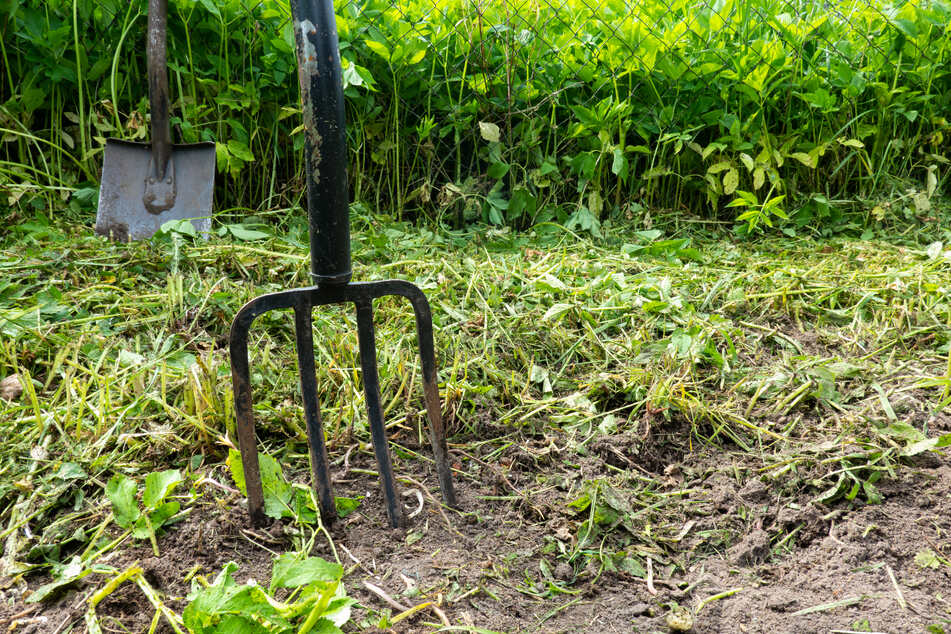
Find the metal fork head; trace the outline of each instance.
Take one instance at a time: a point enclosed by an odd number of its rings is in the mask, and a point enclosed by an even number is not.
[[[331,304],[353,303],[356,308],[361,369],[371,433],[390,527],[397,528],[402,524],[402,514],[386,438],[377,367],[372,303],[374,299],[385,296],[402,296],[409,300],[414,310],[423,377],[424,396],[429,422],[429,433],[443,499],[447,506],[456,507],[456,501],[449,464],[445,428],[442,421],[436,376],[432,318],[428,301],[420,289],[409,282],[397,280],[316,286],[279,292],[259,296],[242,307],[233,320],[230,337],[230,353],[238,439],[247,490],[250,517],[253,523],[259,525],[265,522],[263,495],[252,406],[248,350],[249,330],[255,318],[274,309],[294,309],[297,352],[302,394],[314,481],[316,485],[322,520],[329,523],[336,519],[336,510],[316,386],[316,375],[311,314],[313,307]]]

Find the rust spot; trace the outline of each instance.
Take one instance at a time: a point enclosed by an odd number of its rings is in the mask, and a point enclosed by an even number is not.
[[[95,228],[96,233],[119,242],[129,242],[129,234],[128,225],[122,222],[111,220],[104,223],[97,224]]]

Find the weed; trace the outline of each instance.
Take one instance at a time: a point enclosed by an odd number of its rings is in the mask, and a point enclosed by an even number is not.
[[[121,474],[114,475],[108,482],[105,492],[112,505],[116,523],[123,528],[129,530],[136,539],[150,539],[155,557],[160,556],[156,540],[156,532],[180,510],[180,503],[174,500],[168,501],[168,497],[183,479],[179,471],[175,470],[160,471],[146,475],[144,490],[141,495],[141,509],[136,501],[137,486],[134,480]]]

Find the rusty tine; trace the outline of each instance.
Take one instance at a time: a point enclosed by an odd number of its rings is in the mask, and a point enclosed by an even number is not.
[[[265,522],[264,501],[253,416],[248,351],[249,330],[257,317],[272,310],[294,309],[297,356],[313,474],[323,520],[331,523],[337,517],[318,399],[313,341],[312,314],[313,308],[329,304],[351,303],[355,306],[361,368],[369,422],[389,523],[394,528],[401,526],[403,519],[386,437],[377,367],[372,300],[386,296],[402,296],[409,300],[414,310],[430,436],[443,500],[450,508],[456,505],[437,384],[431,308],[421,289],[406,281],[351,282],[351,273],[344,106],[337,35],[332,0],[291,0],[294,21],[306,138],[305,146],[311,252],[311,273],[315,286],[267,294],[254,298],[239,310],[231,326],[230,347],[237,433],[247,490],[250,519],[255,525]]]

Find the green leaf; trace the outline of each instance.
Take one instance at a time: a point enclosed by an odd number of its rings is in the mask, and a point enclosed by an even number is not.
[[[227,143],[228,152],[233,156],[245,162],[252,162],[255,160],[253,154],[250,150],[247,145],[235,139],[229,139]]]
[[[549,273],[545,273],[535,280],[535,285],[542,290],[549,293],[555,293],[565,291],[567,287],[564,282]]]
[[[167,470],[161,472],[151,473],[147,475],[145,483],[145,488],[142,501],[144,506],[148,509],[154,509],[158,507],[178,484],[182,482],[183,478],[181,474],[178,470]]]
[[[870,481],[867,480],[862,482],[862,487],[868,503],[871,504],[881,504],[883,501],[883,497],[875,485]]]
[[[335,584],[341,580],[343,575],[343,568],[338,564],[329,562],[319,557],[307,557],[302,559],[294,553],[286,553],[277,557],[274,563],[270,588],[272,592],[276,588],[293,588],[318,582],[326,584]]]
[[[217,142],[215,144],[216,162],[217,172],[222,173],[228,171],[230,164],[230,156],[227,145],[225,143]]]
[[[413,53],[413,54],[405,63],[408,65],[414,65],[421,61],[425,56],[426,52],[426,48],[421,48]]]
[[[487,175],[491,178],[496,179],[501,179],[508,173],[510,168],[509,164],[502,162],[496,162],[491,164],[487,171]]]
[[[624,182],[628,175],[628,163],[627,159],[620,148],[616,148],[613,152],[613,157],[611,170],[614,175],[618,176],[621,181]]]
[[[230,449],[226,460],[226,464],[230,471],[234,482],[243,495],[247,496],[246,482],[244,476],[240,452],[234,449]]]
[[[924,548],[924,549],[915,554],[914,560],[917,565],[922,568],[929,568],[938,569],[940,566],[940,561],[935,552],[930,548]]]
[[[754,161],[752,157],[746,153],[741,153],[740,156],[741,161],[749,172],[753,172],[755,165]]]
[[[816,162],[815,158],[811,155],[803,152],[794,152],[788,156],[797,160],[804,165],[810,168],[816,168]]]
[[[375,40],[368,39],[363,41],[368,48],[388,62],[390,61],[391,53],[390,49],[384,44]]]
[[[86,568],[79,556],[74,556],[67,565],[62,568],[54,581],[43,585],[32,592],[25,601],[27,603],[37,603],[49,598],[56,596],[62,590],[76,581],[90,574],[93,570]]]
[[[335,506],[338,517],[342,519],[346,517],[358,509],[362,502],[362,496],[354,498],[339,496],[335,498]]]
[[[197,231],[189,219],[182,219],[180,220],[170,220],[162,224],[159,232],[164,235],[179,234],[191,237],[197,237]]]
[[[814,502],[824,504],[830,503],[843,494],[848,484],[845,474],[839,474],[836,483],[818,495],[814,500]]]
[[[861,141],[857,139],[840,139],[839,143],[845,146],[854,148],[859,149],[865,149],[865,144]]]
[[[120,366],[125,367],[134,367],[142,365],[146,359],[143,355],[124,349],[119,351],[117,359]]]
[[[88,477],[85,471],[78,464],[71,462],[64,462],[57,471],[54,477],[61,480],[66,480],[83,479]]]
[[[544,314],[541,319],[542,322],[546,322],[550,320],[557,319],[568,312],[573,308],[573,305],[568,303],[556,303],[551,306]]]
[[[736,189],[739,183],[739,176],[738,172],[734,167],[730,167],[723,176],[723,191],[724,195],[731,195]]]
[[[147,514],[142,514],[136,522],[133,528],[133,536],[137,539],[142,539],[151,538],[164,525],[166,521],[177,513],[180,508],[180,504],[176,501],[172,501],[160,505],[154,510]]]
[[[127,529],[132,527],[141,514],[139,510],[135,499],[137,488],[135,481],[123,474],[117,474],[108,481],[105,491],[107,498],[111,501],[116,522],[120,526]]]
[[[936,448],[939,438],[926,438],[910,444],[901,451],[901,455],[904,457],[912,457],[933,449]]]
[[[264,511],[267,516],[277,519],[284,517],[294,517],[291,505],[293,497],[293,488],[284,480],[280,466],[275,459],[261,451],[258,456],[264,499]],[[239,451],[231,449],[226,461],[236,485],[243,494],[247,495],[246,483]]]
[[[491,122],[479,121],[480,134],[485,141],[492,142],[500,142],[500,130],[499,126]]]
[[[264,239],[272,237],[268,233],[248,228],[241,224],[224,225],[228,232],[235,238],[242,241],[251,241]]]
[[[221,15],[218,8],[213,0],[199,0],[200,4],[210,13],[216,17],[220,20],[221,19]]]
[[[182,614],[184,626],[193,634],[219,634],[223,632],[255,634],[268,632],[265,628],[241,614],[227,614],[239,605],[247,609],[249,603],[262,612],[274,611],[266,600],[256,602],[247,600],[250,587],[246,585],[238,586],[234,579],[234,573],[239,567],[233,562],[228,562],[212,584],[205,589],[196,583],[188,597],[189,602]]]
[[[617,569],[634,577],[640,578],[644,578],[648,575],[643,565],[634,557],[626,556],[617,565]]]

